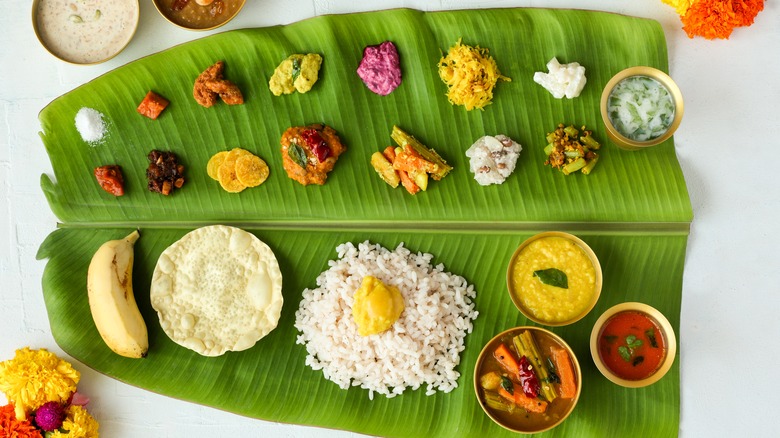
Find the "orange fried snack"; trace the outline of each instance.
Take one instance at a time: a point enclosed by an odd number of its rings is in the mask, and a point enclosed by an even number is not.
[[[156,119],[167,106],[170,102],[168,100],[150,90],[137,108],[138,113],[152,119]]]
[[[243,96],[239,88],[234,83],[223,78],[224,61],[218,61],[208,68],[198,76],[194,84],[193,92],[193,96],[198,104],[207,108],[213,106],[216,102],[218,98],[222,99],[226,104],[231,105],[244,104]]]

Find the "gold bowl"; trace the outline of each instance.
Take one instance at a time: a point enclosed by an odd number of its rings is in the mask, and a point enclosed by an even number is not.
[[[474,375],[474,390],[479,403],[485,413],[498,425],[512,432],[527,434],[540,433],[551,429],[562,423],[573,411],[579,399],[581,392],[581,369],[577,358],[570,346],[556,334],[543,328],[531,326],[521,326],[501,332],[486,343],[476,361]],[[540,355],[543,356],[550,351],[550,346],[561,348],[567,352],[570,360],[576,386],[576,391],[572,398],[566,399],[560,397],[547,405],[547,410],[542,414],[527,413],[524,409],[520,408],[513,413],[492,409],[486,400],[487,390],[482,387],[481,379],[484,373],[494,371],[495,361],[493,354],[499,343],[511,343],[511,339],[525,331],[529,331],[536,340]],[[524,418],[511,417],[517,415]]]
[[[626,150],[637,150],[658,145],[671,137],[679,126],[683,117],[684,107],[682,95],[676,83],[665,73],[655,68],[644,66],[636,66],[621,71],[611,78],[605,87],[601,95],[600,108],[602,119],[607,131],[607,137],[619,147]],[[637,141],[623,135],[613,124],[609,116],[608,110],[609,98],[614,88],[622,81],[632,77],[648,77],[660,83],[669,93],[675,109],[674,117],[668,128],[661,136],[645,141]]]
[[[59,0],[33,0],[32,5],[32,23],[35,34],[39,42],[50,54],[63,61],[78,65],[90,65],[102,63],[116,56],[130,43],[137,29],[140,17],[139,0],[116,0],[102,3],[66,2]]]
[[[607,379],[620,386],[631,388],[645,387],[658,381],[669,371],[675,359],[677,347],[675,334],[672,326],[662,313],[647,304],[635,302],[626,302],[614,306],[605,311],[595,323],[591,333],[590,342],[591,355],[597,368]],[[600,340],[606,324],[615,316],[625,312],[636,312],[649,318],[656,326],[662,337],[664,345],[664,351],[659,363],[649,374],[641,378],[625,378],[614,371],[607,365],[607,361],[603,358],[600,346]],[[616,342],[623,342],[618,338]]]
[[[596,304],[600,296],[603,281],[601,268],[598,258],[590,247],[579,238],[571,234],[563,232],[544,232],[533,236],[522,243],[514,252],[509,262],[507,270],[507,286],[511,300],[520,312],[530,320],[548,326],[561,326],[568,325],[580,320],[591,311]],[[578,300],[579,308],[571,309],[569,317],[555,320],[538,316],[525,302],[527,297],[523,297],[524,291],[518,289],[514,282],[515,270],[519,257],[533,242],[547,238],[561,238],[575,245],[580,249],[593,267],[595,278],[592,294],[587,300]]]
[[[179,11],[174,11],[172,5],[178,0],[153,0],[154,5],[160,14],[169,22],[183,29],[197,31],[206,31],[215,29],[224,25],[230,21],[241,11],[247,0],[214,0],[214,2],[206,6],[200,6],[195,0],[191,0]],[[210,20],[209,15],[209,11],[217,1],[222,3],[226,9],[216,19]]]

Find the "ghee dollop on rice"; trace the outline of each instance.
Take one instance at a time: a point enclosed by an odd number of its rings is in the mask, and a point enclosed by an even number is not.
[[[478,314],[472,301],[477,293],[463,277],[446,272],[442,264],[432,266],[432,254],[413,253],[401,244],[393,251],[367,241],[355,247],[350,241],[336,247],[338,259],[329,261],[329,268],[317,277],[317,288],[304,290],[294,325],[300,333],[296,343],[305,345],[307,351],[306,364],[315,370],[322,370],[325,378],[345,389],[355,385],[369,390],[369,398],[376,392],[392,398],[409,388],[416,390],[425,384],[427,396],[438,391],[449,392],[456,388],[460,374],[457,370],[466,334],[472,331],[472,322]],[[358,327],[352,316],[354,296],[366,275],[374,276],[389,286],[397,287],[403,295],[405,307],[401,316],[388,331],[364,337],[358,334]]]
[[[282,277],[276,257],[269,247],[252,234],[235,227],[216,225],[199,228],[190,232],[163,251],[154,270],[150,291],[151,304],[158,314],[162,328],[173,341],[204,356],[217,356],[229,351],[247,350],[277,326],[283,302],[282,291]]]

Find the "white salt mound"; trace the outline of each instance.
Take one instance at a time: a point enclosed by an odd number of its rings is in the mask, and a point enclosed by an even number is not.
[[[393,251],[367,241],[355,247],[350,241],[337,247],[338,259],[329,261],[329,268],[317,277],[317,288],[304,290],[294,327],[300,332],[296,343],[305,345],[307,351],[306,364],[315,370],[322,370],[324,377],[345,390],[354,385],[369,390],[370,399],[375,391],[390,398],[403,393],[408,388],[415,390],[425,385],[427,396],[439,391],[449,392],[456,388],[460,374],[455,369],[459,364],[466,334],[472,331],[472,322],[478,314],[472,301],[476,293],[463,277],[446,272],[443,265],[431,266],[432,255],[412,252],[400,245]],[[362,337],[352,316],[355,292],[366,275],[375,276],[386,284],[397,287],[404,297],[405,308],[399,320],[386,332]]]
[[[83,140],[90,143],[100,141],[105,134],[106,126],[101,113],[91,108],[83,107],[77,113],[75,119],[75,125]]]

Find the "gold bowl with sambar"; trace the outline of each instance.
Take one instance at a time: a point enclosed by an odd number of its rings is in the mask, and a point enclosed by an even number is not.
[[[528,434],[540,433],[552,429],[564,421],[575,408],[581,393],[581,369],[577,358],[570,346],[558,335],[543,328],[530,326],[521,326],[504,331],[491,339],[482,350],[476,362],[474,376],[474,387],[477,399],[484,412],[498,425],[512,432]]]

